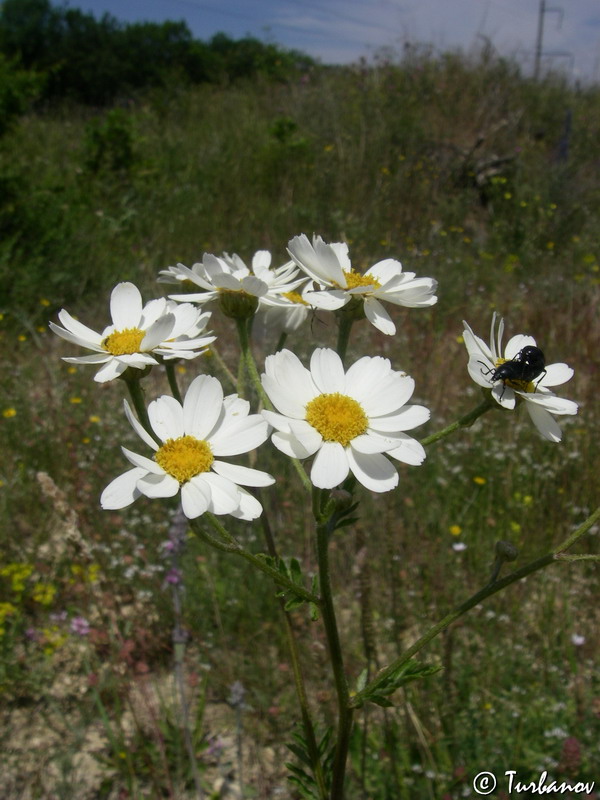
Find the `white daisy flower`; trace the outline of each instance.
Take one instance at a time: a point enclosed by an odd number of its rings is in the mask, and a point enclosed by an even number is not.
[[[122,447],[122,452],[134,467],[110,483],[102,493],[101,506],[105,509],[119,509],[129,505],[141,495],[153,498],[172,497],[180,492],[183,511],[187,518],[193,519],[208,511],[218,515],[229,514],[244,520],[256,519],[263,511],[257,499],[240,486],[262,487],[274,484],[274,478],[265,472],[231,463],[220,459],[242,454],[254,449],[267,440],[269,429],[267,422],[258,414],[249,415],[250,404],[234,394],[224,398],[220,382],[215,377],[200,375],[189,386],[182,405],[171,396],[162,396],[148,405],[148,415],[154,436],[150,435],[138,421],[125,400],[126,416],[137,434],[154,452],[152,459]]]
[[[425,452],[421,444],[404,433],[429,419],[429,410],[419,405],[405,405],[414,392],[414,380],[404,373],[392,370],[389,360],[381,357],[363,357],[345,371],[339,355],[334,350],[318,348],[312,354],[309,371],[289,349],[267,357],[262,381],[264,389],[279,413],[263,411],[263,416],[277,430],[272,436],[273,445],[291,457],[302,459],[315,455],[311,471],[311,481],[317,488],[330,489],[342,483],[351,471],[360,483],[375,493],[392,490],[398,483],[397,471],[386,455],[409,464],[418,465],[425,459]]]
[[[201,313],[193,304],[178,304],[165,298],[154,299],[143,306],[141,294],[134,284],[125,282],[117,285],[111,293],[110,306],[112,324],[105,328],[102,333],[98,333],[76,320],[63,308],[57,316],[64,327],[49,322],[50,328],[58,335],[68,341],[93,351],[93,355],[74,357],[64,357],[64,361],[76,364],[103,365],[93,378],[98,382],[105,382],[119,377],[130,367],[139,369],[158,364],[157,355],[166,360],[181,358],[190,359],[200,355],[215,338],[204,330],[211,313]]]
[[[269,251],[261,250],[255,253],[252,260],[252,267],[248,268],[241,258],[236,254],[230,255],[225,253],[220,257],[206,253],[201,263],[194,264],[191,269],[180,263],[160,272],[158,281],[171,283],[187,281],[202,291],[196,293],[176,294],[170,295],[171,299],[205,304],[228,292],[241,293],[257,298],[292,290],[301,283],[304,278],[297,279],[298,271],[294,263],[288,262],[277,269],[271,269],[271,255]]]
[[[543,437],[551,442],[559,442],[563,433],[552,415],[576,414],[579,406],[573,401],[558,397],[548,388],[563,384],[573,376],[573,369],[564,363],[556,363],[543,366],[543,354],[537,349],[536,340],[531,336],[521,334],[513,336],[502,351],[502,341],[504,330],[504,321],[494,312],[492,319],[489,346],[480,338],[475,335],[469,325],[463,321],[464,326],[463,337],[469,355],[468,370],[471,377],[478,385],[491,390],[492,397],[505,409],[514,410],[518,397],[524,401],[532,422]],[[525,347],[534,347],[541,368],[538,374],[527,380],[506,379],[495,374],[500,366],[517,358],[518,364],[523,360],[518,358]],[[496,332],[496,323],[499,318],[499,324]]]
[[[288,333],[298,330],[305,322],[311,310],[310,303],[303,297],[308,288],[305,284],[303,291],[298,291],[299,287],[294,290],[276,294],[269,294],[259,299],[259,311],[266,327],[276,331]],[[306,285],[306,278],[302,280]]]
[[[318,285],[318,289],[304,295],[305,299],[315,307],[333,311],[341,308],[354,299],[363,299],[365,316],[382,334],[393,335],[397,329],[380,301],[384,300],[393,304],[408,307],[426,307],[434,305],[438,300],[434,293],[438,282],[431,278],[416,278],[415,273],[402,271],[402,263],[393,259],[385,259],[378,262],[362,274],[353,269],[348,253],[348,246],[344,243],[326,244],[320,236],[313,236],[312,245],[306,235],[302,234],[293,238],[288,244],[288,252],[297,265]]]

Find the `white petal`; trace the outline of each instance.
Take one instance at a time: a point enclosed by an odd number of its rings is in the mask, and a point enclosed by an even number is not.
[[[126,364],[121,362],[112,356],[111,359],[95,374],[94,379],[96,382],[103,383],[115,379],[125,372],[127,368]]]
[[[382,435],[367,433],[357,437],[351,441],[350,448],[357,453],[365,454],[384,453],[396,446],[396,440]]]
[[[343,307],[350,299],[346,292],[337,289],[333,289],[328,291],[308,291],[303,294],[303,299],[312,306],[325,310],[333,311]]]
[[[556,420],[543,408],[536,405],[527,403],[527,410],[533,423],[541,435],[548,441],[557,442],[561,441],[562,437],[562,432]]]
[[[105,351],[102,353],[96,353],[88,356],[72,357],[64,357],[61,359],[67,363],[77,364],[94,365],[105,363],[113,358],[111,354]]]
[[[397,447],[388,451],[388,455],[398,460],[411,465],[419,465],[426,459],[426,453],[424,447],[416,440],[402,433],[398,438],[399,442]]]
[[[239,507],[240,501],[240,489],[230,480],[217,474],[207,472],[191,480],[198,482],[202,481],[210,488],[211,498],[208,509],[218,515],[230,513]]]
[[[290,433],[280,432],[276,432],[272,434],[271,440],[274,446],[286,455],[292,458],[300,459],[304,459],[312,455],[315,451],[308,448],[297,437]]]
[[[140,292],[135,285],[129,282],[118,283],[111,293],[110,305],[111,317],[115,327],[118,330],[123,330],[129,328],[138,327],[142,312],[142,300]]]
[[[542,386],[555,386],[563,384],[569,380],[574,375],[574,370],[564,363],[554,363],[546,367],[546,375],[544,375],[538,383]]]
[[[269,427],[267,421],[257,414],[246,418],[238,419],[217,429],[208,439],[213,454],[218,457],[237,455],[254,449],[261,445],[267,438],[269,434]]]
[[[164,475],[165,471],[156,461],[136,453],[122,446],[121,449],[123,453],[133,466],[139,467],[150,473],[160,475]]]
[[[483,359],[492,366],[494,361],[492,352],[484,340],[474,334],[469,325],[464,321],[462,322],[465,327],[463,331],[463,339],[468,352],[471,357],[475,356],[480,359],[483,355]]]
[[[62,338],[76,345],[81,346],[100,352],[106,352],[101,346],[102,336],[89,329],[79,323],[76,332],[62,328],[54,323],[50,321],[49,326],[51,330]],[[71,322],[68,328],[75,327],[76,321],[70,318]],[[68,317],[67,312],[63,310],[60,314],[64,317]]]
[[[289,433],[291,430],[290,426],[291,418],[281,414],[267,410],[262,410],[261,414],[266,421],[274,428],[279,431]]]
[[[360,359],[350,366],[346,373],[346,382],[345,393],[356,399],[360,403],[369,399],[376,387],[387,380],[392,373],[391,365],[389,360],[380,356],[372,357],[365,356]]]
[[[324,394],[337,393],[335,392],[343,393],[345,386],[345,377],[344,368],[340,356],[333,350],[326,348],[317,348],[312,354],[310,362],[310,368],[312,376],[318,390]]]
[[[213,429],[223,409],[223,391],[220,382],[214,377],[206,375],[200,375],[191,382],[185,396],[183,406],[183,421],[185,432],[201,440],[207,438]]]
[[[140,492],[136,487],[137,481],[147,472],[142,468],[136,467],[121,475],[114,479],[103,491],[100,500],[101,507],[106,510],[120,509],[129,505],[133,502],[140,496]]]
[[[320,393],[313,381],[310,371],[305,368],[295,354],[288,350],[284,349],[273,355],[268,356],[265,360],[265,374],[262,378],[263,385],[266,392],[275,406],[282,414],[299,419],[303,419],[305,415],[305,405]]]
[[[176,439],[183,436],[185,432],[183,418],[183,410],[181,404],[171,396],[163,395],[149,404],[148,409],[149,420],[153,430],[162,442],[164,442],[169,439]]]
[[[491,361],[479,354],[473,354],[469,359],[467,366],[469,374],[475,383],[485,388],[489,388],[493,385],[491,380],[491,376],[495,369]]]
[[[173,497],[178,493],[180,486],[179,482],[173,477],[163,472],[163,474],[147,474],[140,478],[137,483],[138,490],[144,495],[150,498],[160,498]]]
[[[540,393],[529,393],[517,392],[520,396],[524,398],[528,405],[534,405],[544,409],[551,414],[557,414],[561,415],[566,414],[573,415],[578,413],[578,405],[573,401],[550,394]]]
[[[271,264],[271,253],[266,250],[256,251],[252,259],[252,270],[254,274],[260,277],[260,273],[266,270],[268,271]]]
[[[389,415],[375,417],[371,418],[369,428],[377,432],[386,433],[398,432],[412,429],[425,423],[430,417],[430,411],[426,407],[418,405],[409,405],[404,407],[397,412]]]
[[[242,279],[241,283],[243,291],[255,297],[260,297],[267,294],[269,288],[266,283],[255,276],[250,275]]]
[[[410,398],[414,392],[415,382],[411,377],[400,373],[392,373],[386,378],[372,386],[372,391],[363,399],[361,404],[367,415],[371,419],[398,411]]]
[[[511,410],[515,409],[516,400],[514,391],[511,387],[507,386],[501,381],[495,384],[492,390],[492,395],[496,401],[504,408]]]
[[[536,340],[532,337],[527,335],[519,334],[512,337],[506,344],[504,356],[507,360],[512,360],[525,346],[536,346]]]
[[[384,455],[378,454],[369,455],[361,454],[349,449],[348,458],[350,469],[360,483],[368,489],[378,493],[389,491],[395,488],[398,484],[398,474],[394,466]]]
[[[207,511],[211,497],[210,488],[202,482],[193,478],[181,486],[181,495],[182,509],[184,514],[188,519],[192,519],[196,518]]]
[[[300,441],[310,456],[322,445],[323,439],[320,433],[305,420],[290,420],[290,433]]]
[[[313,463],[311,471],[311,481],[317,488],[330,489],[336,487],[347,477],[349,471],[348,460],[344,447],[339,442],[323,442],[322,446],[316,454]]]
[[[175,323],[175,316],[172,314],[165,314],[153,323],[146,331],[145,335],[140,344],[140,351],[150,351],[164,341],[171,338]]]
[[[396,327],[388,313],[379,301],[373,297],[369,297],[364,299],[364,310],[367,318],[378,330],[387,335],[394,335],[396,332]]]
[[[64,308],[58,313],[58,317],[67,331],[92,345],[100,346],[103,336],[74,318]]]
[[[132,426],[134,430],[138,435],[148,446],[154,450],[158,450],[159,446],[157,443],[141,424],[134,415],[126,399],[124,401],[124,408],[127,419]]]
[[[257,499],[244,489],[240,489],[240,504],[237,510],[231,512],[231,515],[239,519],[250,521],[258,518],[261,514],[263,509],[261,504]]]
[[[247,467],[220,461],[214,461],[212,465],[212,470],[217,474],[227,478],[237,484],[256,487],[262,487],[271,485],[275,482],[275,478],[265,472]]]
[[[378,262],[368,269],[365,274],[367,276],[373,276],[383,285],[387,283],[391,280],[398,277],[402,272],[402,266],[400,262],[394,259],[389,258]]]

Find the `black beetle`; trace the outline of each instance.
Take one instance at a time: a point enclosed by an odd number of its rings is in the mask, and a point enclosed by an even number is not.
[[[506,386],[506,382],[519,382],[525,384],[532,382],[539,376],[546,374],[545,363],[545,358],[541,349],[536,346],[526,346],[519,351],[513,358],[504,362],[492,370],[488,368],[488,373],[492,372],[490,380],[494,382],[502,380]]]

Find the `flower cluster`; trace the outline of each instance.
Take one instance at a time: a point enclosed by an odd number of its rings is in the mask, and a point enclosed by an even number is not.
[[[143,495],[149,498],[180,497],[184,514],[192,520],[208,512],[252,521],[262,513],[262,505],[249,489],[270,486],[275,480],[269,473],[235,462],[270,438],[275,448],[293,459],[311,459],[310,481],[324,491],[340,486],[350,474],[367,489],[379,493],[393,490],[400,480],[393,461],[419,466],[426,457],[423,445],[407,433],[430,419],[427,407],[409,403],[416,387],[413,378],[392,368],[388,358],[364,356],[345,369],[342,350],[316,348],[307,367],[287,348],[267,357],[259,388],[267,407],[261,414],[251,414],[249,402],[235,394],[225,395],[218,379],[201,374],[192,381],[182,402],[166,394],[151,402],[147,409],[136,404],[137,418],[125,401],[125,413],[135,432],[151,451],[151,457],[122,448],[132,468],[112,481],[102,493],[101,504],[104,509],[121,509]],[[302,326],[311,309],[337,313],[341,327],[363,316],[381,332],[392,336],[397,328],[382,302],[410,308],[428,308],[436,303],[436,280],[405,272],[399,260],[383,259],[362,273],[353,268],[347,244],[299,235],[289,240],[287,249],[291,260],[273,268],[269,251],[257,250],[249,268],[237,254],[206,255],[190,268],[180,263],[161,271],[158,281],[192,290],[144,302],[133,283],[120,283],[113,290],[110,303],[112,323],[99,334],[76,320],[63,309],[58,316],[63,327],[50,322],[52,330],[64,339],[92,351],[91,355],[64,358],[70,363],[100,365],[95,380],[103,383],[118,377],[139,378],[152,366],[196,358],[216,339],[205,329],[212,314],[203,309],[214,300],[225,315],[238,319],[241,343],[256,315],[261,315],[267,325],[285,334]],[[468,373],[504,409],[512,410],[523,402],[536,428],[547,440],[558,442],[562,435],[553,415],[576,414],[577,404],[556,396],[550,389],[569,380],[574,371],[565,364],[547,364],[532,336],[514,335],[502,350],[503,322],[494,315],[489,346],[465,324],[463,335],[469,356]]]

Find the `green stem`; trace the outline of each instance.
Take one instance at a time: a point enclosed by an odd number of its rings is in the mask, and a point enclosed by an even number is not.
[[[580,561],[600,561],[600,554],[580,554],[572,555],[556,554],[555,559],[559,561],[571,562]]]
[[[238,335],[242,352],[242,361],[245,365],[252,381],[264,407],[271,411],[276,411],[264,389],[251,349],[247,323],[243,320],[236,320]],[[298,459],[291,458],[293,465],[307,491],[312,491],[312,484],[303,467]]]
[[[553,551],[556,556],[559,556],[567,550],[579,539],[588,532],[591,527],[600,519],[600,507],[598,507],[578,528]]]
[[[147,432],[154,438],[156,437],[149,420],[145,399],[140,380],[141,376],[135,375],[136,370],[130,368],[125,371],[122,377],[126,384],[134,407],[139,421]]]
[[[458,420],[439,431],[421,440],[421,445],[426,446],[432,444],[449,435],[460,428],[470,427],[482,414],[494,408],[494,404],[490,397],[486,397],[477,407],[463,416]]]
[[[283,349],[288,335],[286,331],[283,331],[280,336],[276,347],[275,352],[278,352]]]
[[[600,517],[600,506],[592,514],[589,518],[560,545],[551,552],[530,562],[502,579],[489,584],[454,609],[439,622],[433,626],[396,660],[377,675],[364,689],[353,696],[351,703],[352,707],[360,707],[370,694],[376,693],[377,689],[402,666],[406,663],[433,639],[469,610],[497,592],[531,574],[559,560],[566,560],[562,553],[588,531]]]
[[[166,361],[165,365],[167,377],[170,389],[173,396],[181,405],[182,403],[182,397],[179,389],[175,372],[175,365],[173,361]]]
[[[213,536],[200,525],[200,518],[190,520],[190,527],[201,539],[211,546],[221,551],[234,554],[251,563],[258,569],[272,578],[280,586],[309,603],[320,604],[320,598],[299,584],[296,584],[262,558],[244,549],[216,518],[212,513],[206,512],[203,516],[220,535],[220,539]]]
[[[327,791],[322,764],[308,702],[305,685],[300,663],[298,648],[290,615],[285,609],[285,602],[284,598],[278,598],[284,618],[285,632],[294,678],[295,687],[301,712],[302,722],[311,763],[311,767],[318,787],[320,800],[327,800]],[[269,554],[274,558],[278,557],[277,550],[268,517],[264,511],[260,519]]]
[[[353,315],[348,313],[341,313],[338,317],[338,337],[336,350],[342,361],[345,362],[348,344],[354,320]]]
[[[215,359],[219,367],[223,372],[226,376],[235,391],[237,391],[238,387],[238,383],[235,376],[233,374],[214,345],[213,343],[210,347],[210,352]]]
[[[332,525],[330,521],[317,525],[317,552],[322,616],[328,644],[338,702],[338,727],[335,752],[332,770],[331,800],[343,800],[345,772],[348,753],[353,713],[349,703],[349,694],[335,612],[331,587],[328,548]]]

